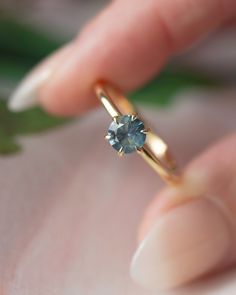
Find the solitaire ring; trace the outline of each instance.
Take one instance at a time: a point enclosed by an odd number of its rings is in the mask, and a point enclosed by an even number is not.
[[[105,137],[111,146],[117,151],[120,156],[134,152],[136,152],[159,174],[162,179],[170,185],[176,185],[181,181],[181,177],[176,165],[176,161],[171,157],[168,146],[159,136],[155,134],[140,116],[131,102],[119,91],[108,83],[103,81],[95,83],[95,92],[98,98],[112,119],[112,121],[108,129],[107,135]]]

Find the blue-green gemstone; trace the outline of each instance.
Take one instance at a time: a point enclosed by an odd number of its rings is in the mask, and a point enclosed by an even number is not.
[[[146,134],[142,132],[146,129],[145,128],[144,123],[138,118],[131,115],[116,116],[116,120],[111,123],[108,130],[108,140],[110,144],[114,149],[118,151],[122,150],[125,153],[131,153],[135,151],[139,148],[143,147],[146,139]]]

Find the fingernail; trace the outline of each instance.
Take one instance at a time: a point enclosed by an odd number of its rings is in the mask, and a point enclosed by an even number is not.
[[[31,107],[37,105],[38,97],[38,93],[40,89],[46,82],[50,77],[52,73],[52,69],[49,67],[43,67],[39,70],[37,70],[28,75],[20,84],[14,92],[10,98],[8,103],[8,107],[10,110],[15,112],[22,111]]]
[[[39,92],[41,89],[48,81],[64,60],[70,53],[73,48],[73,42],[69,43],[49,57],[44,60],[41,64],[31,71],[19,85],[13,93],[9,99],[8,104],[8,108],[12,111],[16,112],[25,110],[29,108],[38,104],[38,100]]]
[[[138,248],[131,263],[130,272],[133,279],[145,288],[153,290],[174,288],[189,282],[210,271],[223,260],[229,249],[230,239],[230,235],[228,227],[223,215],[213,203],[204,198],[200,198],[189,202],[170,211],[161,217],[150,231]]]

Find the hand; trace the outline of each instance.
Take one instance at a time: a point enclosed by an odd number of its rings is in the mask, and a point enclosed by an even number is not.
[[[143,84],[159,71],[171,55],[186,48],[207,34],[217,29],[236,16],[236,4],[234,0],[182,0],[124,1],[120,0],[113,3],[82,31],[79,37],[41,64],[27,79],[14,95],[10,103],[12,109],[19,110],[36,102],[40,103],[50,112],[61,115],[76,115],[92,107],[97,102],[92,93],[92,85],[97,79],[102,78],[109,80],[125,91],[133,89]],[[235,166],[236,159],[235,154],[236,136],[233,135],[210,149],[193,161],[186,170],[185,184],[177,190],[167,189],[159,194],[148,208],[140,227],[139,239],[142,243],[142,247],[138,249],[132,264],[131,273],[134,279],[146,287],[165,288],[175,287],[207,274],[212,273],[234,264],[236,257],[235,245],[236,211],[234,178],[236,173]]]

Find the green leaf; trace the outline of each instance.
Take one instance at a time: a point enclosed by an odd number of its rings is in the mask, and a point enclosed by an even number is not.
[[[33,63],[37,62],[43,58],[51,52],[55,50],[64,43],[54,36],[47,33],[43,33],[35,28],[31,27],[27,24],[22,22],[3,15],[1,15],[0,22],[0,51],[8,56],[16,57],[20,57]]]
[[[4,128],[0,128],[0,154],[4,155],[8,155],[14,153],[15,153],[21,150],[21,148],[10,135],[6,134]]]
[[[6,101],[0,99],[0,154],[10,154],[16,152],[20,150],[20,146],[17,142],[17,137],[24,135],[34,134],[57,127],[71,120],[60,118],[54,117],[49,115],[39,108],[33,108],[33,109],[18,113],[13,113],[8,110],[7,106]]]
[[[17,83],[24,77],[31,68],[33,66],[28,62],[16,57],[15,58],[11,58],[7,56],[4,56],[4,54],[1,54],[1,50],[0,53],[0,80],[8,81],[12,82]]]
[[[41,132],[49,129],[54,128],[70,121],[69,119],[54,117],[48,114],[41,109],[39,108],[34,108],[30,110],[29,110],[16,114],[15,115],[14,120],[17,121],[17,126],[14,126],[14,130],[19,134],[29,134]]]
[[[184,90],[195,87],[212,87],[217,85],[216,81],[215,81],[210,78],[205,76],[201,73],[197,73],[193,72],[189,69],[177,68],[170,65],[158,76],[144,87],[135,92],[131,96],[133,101],[143,104],[154,105],[167,106],[174,99],[176,94]]]
[[[59,40],[58,36],[56,37],[51,35],[47,33],[42,32],[35,28],[31,27],[27,24],[20,21],[4,15],[0,14],[0,79],[8,80],[17,82],[34,66],[41,60],[64,44],[65,41]]]

